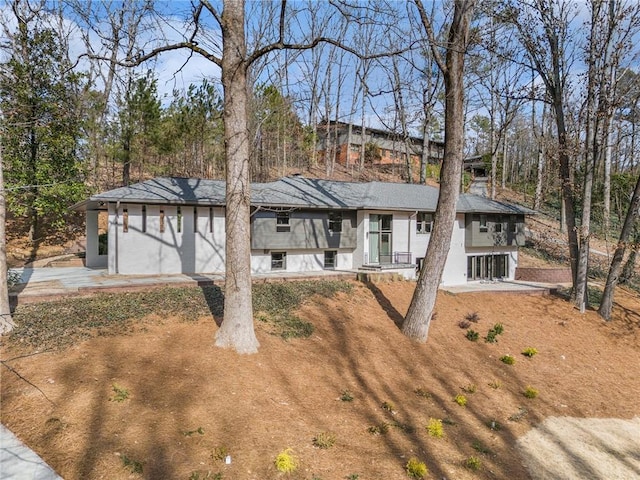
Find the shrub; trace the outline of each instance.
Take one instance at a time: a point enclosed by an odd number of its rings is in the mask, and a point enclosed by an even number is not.
[[[479,337],[479,333],[471,329],[467,330],[467,331],[465,335],[468,340],[473,341],[477,341]]]
[[[394,412],[395,411],[395,407],[394,403],[389,401],[386,401],[382,403],[381,406],[382,409],[390,412]]]
[[[493,381],[488,383],[489,386],[494,389],[499,389],[502,385],[500,381],[496,380]]]
[[[8,271],[7,269],[7,287],[10,289],[19,283],[21,279],[21,274],[14,270],[9,269]]]
[[[536,348],[532,347],[527,347],[521,352],[522,354],[523,355],[530,358],[537,354],[538,352]]]
[[[500,357],[500,361],[508,365],[512,365],[515,363],[515,359],[513,356],[509,355],[502,355],[504,356]]]
[[[465,320],[475,323],[479,322],[480,318],[478,313],[476,312],[472,312],[465,315]]]
[[[472,444],[472,448],[478,452],[484,454],[490,454],[491,450],[484,446],[484,444],[479,440],[475,440]]]
[[[477,390],[477,386],[474,384],[469,384],[461,388],[462,390],[467,393],[472,394],[476,392]]]
[[[349,390],[344,390],[341,395],[340,398],[341,401],[345,402],[349,402],[353,401],[354,398],[352,394]]]
[[[431,393],[426,390],[422,388],[416,388],[414,391],[415,394],[420,397],[427,398],[431,398]]]
[[[131,471],[131,473],[142,474],[143,472],[143,466],[142,462],[130,458],[126,455],[122,455],[121,458],[123,465]]]
[[[458,324],[458,326],[462,329],[466,329],[470,327],[471,323],[465,320],[461,320]]]
[[[389,429],[390,425],[389,423],[384,422],[380,424],[368,427],[368,432],[374,435],[379,435],[387,433]]]
[[[224,446],[218,446],[214,448],[212,452],[211,457],[214,462],[220,462],[225,460],[228,454],[228,449]]]
[[[420,479],[424,477],[428,472],[428,470],[425,463],[420,461],[417,458],[413,457],[409,459],[406,465],[406,471],[408,476],[412,478],[416,478]]]
[[[112,387],[114,394],[110,399],[110,401],[118,402],[119,403],[125,401],[129,396],[129,392],[126,388],[113,384]]]
[[[494,431],[498,431],[502,429],[502,424],[500,424],[497,420],[493,419],[486,421],[486,423],[487,427],[491,430]]]
[[[292,449],[288,448],[277,455],[274,461],[274,464],[277,470],[284,473],[289,473],[294,472],[297,468],[297,460],[291,453]]]
[[[511,421],[518,422],[528,414],[528,410],[526,408],[520,407],[519,406],[519,411],[511,415],[508,419]]]
[[[476,471],[480,469],[482,464],[479,458],[474,456],[470,456],[472,457],[467,458],[465,462],[465,467],[470,470]]]
[[[454,401],[459,405],[463,407],[465,407],[467,403],[467,399],[464,395],[458,394],[454,399]]]
[[[312,442],[314,446],[323,449],[327,449],[331,447],[335,444],[336,438],[335,434],[328,432],[321,432],[314,437]]]
[[[539,393],[539,391],[531,386],[527,386],[524,391],[523,394],[526,398],[532,399],[537,397]]]
[[[497,336],[503,333],[504,329],[503,325],[499,323],[497,323],[489,330],[484,340],[488,343],[496,343],[497,341]]]
[[[442,438],[444,434],[443,428],[443,424],[442,420],[438,419],[430,418],[426,428],[430,436],[437,438]]]

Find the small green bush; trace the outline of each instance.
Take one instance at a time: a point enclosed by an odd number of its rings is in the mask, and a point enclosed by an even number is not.
[[[465,407],[467,404],[467,399],[464,395],[458,394],[454,399],[454,401],[459,405],[463,407]]]
[[[129,458],[128,456],[123,454],[121,458],[123,465],[131,471],[131,473],[142,474],[143,472],[143,466],[142,462]]]
[[[7,287],[10,289],[16,285],[21,281],[21,274],[16,271],[10,269],[8,270],[7,271]]]
[[[524,391],[523,394],[526,398],[532,399],[537,397],[539,393],[539,391],[531,386],[527,386]]]
[[[425,463],[421,461],[414,457],[409,459],[406,465],[406,471],[408,476],[412,478],[423,479],[428,472],[428,470]]]
[[[503,325],[499,323],[497,323],[489,330],[484,340],[488,343],[496,343],[497,341],[497,336],[503,333],[504,329]]]
[[[321,432],[313,438],[312,442],[314,446],[323,449],[327,449],[333,446],[336,442],[336,438],[335,434],[328,432]]]
[[[381,406],[382,409],[390,412],[394,412],[395,411],[395,407],[394,403],[389,401],[386,401],[382,403]]]
[[[513,356],[509,355],[502,355],[504,356],[500,357],[500,361],[508,365],[512,365],[515,363],[515,359]]]
[[[467,331],[465,335],[468,340],[473,341],[477,341],[479,337],[479,333],[471,329],[467,330]]]
[[[474,384],[469,384],[461,388],[462,390],[467,393],[472,394],[476,392],[477,390],[477,386]]]
[[[352,402],[354,399],[353,394],[348,390],[344,390],[341,395],[340,398],[341,401],[346,402]]]
[[[384,422],[380,424],[368,427],[368,432],[372,434],[373,435],[378,435],[385,434],[389,431],[390,425],[390,424]]]
[[[500,381],[496,380],[492,381],[487,384],[492,388],[495,389],[499,389],[502,385]]]
[[[479,440],[475,440],[472,444],[472,448],[478,452],[482,454],[488,454],[492,453],[491,450],[484,446],[484,444]]]
[[[430,418],[426,428],[430,436],[437,438],[442,438],[444,434],[443,425],[442,420],[438,419]]]
[[[480,470],[482,464],[480,459],[478,457],[472,456],[465,460],[465,466],[467,469],[475,471]]]
[[[532,357],[538,353],[538,351],[536,348],[532,347],[527,347],[521,352],[522,354],[523,355],[530,358]]]
[[[214,462],[220,462],[225,460],[228,454],[228,449],[224,446],[218,446],[214,448],[212,452],[211,457]]]
[[[416,388],[414,391],[415,394],[420,397],[427,398],[431,398],[431,393],[426,390],[422,388]]]
[[[292,455],[292,449],[288,448],[277,455],[274,461],[274,464],[277,470],[284,473],[289,473],[293,472],[297,469],[298,465],[297,459]]]
[[[523,407],[519,407],[519,411],[515,413],[508,417],[508,420],[516,422],[518,422],[524,418],[528,413],[527,409]]]
[[[110,401],[118,402],[119,403],[123,402],[127,399],[129,398],[129,392],[126,388],[116,385],[118,384],[113,384],[112,387],[114,394],[110,399]]]
[[[491,419],[486,422],[487,427],[491,430],[494,431],[500,431],[502,428],[502,424],[498,422],[498,421],[494,419]]]

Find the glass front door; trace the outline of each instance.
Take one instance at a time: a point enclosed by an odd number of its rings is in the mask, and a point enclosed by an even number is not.
[[[369,263],[374,264],[387,264],[392,263],[392,233],[391,229],[392,221],[392,215],[387,215],[371,214],[369,220]]]

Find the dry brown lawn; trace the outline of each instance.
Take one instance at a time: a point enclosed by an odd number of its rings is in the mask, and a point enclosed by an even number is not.
[[[550,417],[630,420],[611,434],[638,425],[640,382],[640,302],[636,296],[619,292],[614,322],[603,323],[593,311],[582,315],[558,297],[499,293],[453,294],[441,292],[427,345],[416,344],[403,337],[395,324],[408,308],[414,285],[408,281],[370,285],[356,284],[352,293],[307,302],[298,313],[316,327],[311,338],[286,341],[270,334],[257,322],[260,352],[247,357],[213,347],[216,324],[211,316],[190,323],[156,316],[144,320],[128,335],[92,338],[59,352],[33,354],[7,363],[34,386],[3,367],[1,420],[66,479],[188,479],[203,478],[244,479],[406,479],[405,466],[411,456],[425,462],[433,479],[507,479],[552,478],[557,459],[552,456],[533,462],[534,476],[527,469],[516,442]],[[640,434],[625,452],[614,451],[613,440],[599,463],[621,461],[627,478],[640,477]],[[297,471],[287,476],[274,468],[275,455],[289,447],[299,463]],[[481,334],[478,342],[468,341],[458,323],[471,312],[477,312],[480,320],[470,326]],[[335,434],[335,445],[324,450],[313,446],[313,437],[325,431]],[[431,438],[425,428],[430,418],[443,420],[444,438]],[[579,463],[589,463],[592,450],[569,449],[567,456]],[[482,338],[496,322],[505,326],[496,343],[486,343]],[[5,342],[0,355],[5,360],[27,352]],[[114,401],[114,384],[128,391],[129,397],[121,402]],[[472,455],[482,462],[478,472],[464,466]],[[540,391],[538,398],[528,399],[522,393],[528,385]],[[520,354],[525,347],[535,347],[539,353],[530,359]],[[228,465],[214,457],[224,449],[232,459]],[[460,393],[468,398],[466,407],[458,406],[453,399]],[[507,353],[517,360],[511,367],[498,359]],[[387,433],[372,434],[369,427],[388,425]],[[561,443],[562,429],[546,428]],[[340,400],[346,390],[354,396],[351,402]],[[428,397],[415,394],[416,389],[429,393]],[[143,473],[132,473],[138,463]]]

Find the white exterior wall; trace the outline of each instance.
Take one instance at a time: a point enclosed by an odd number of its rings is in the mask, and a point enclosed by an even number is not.
[[[85,266],[91,268],[106,268],[108,265],[108,255],[99,255],[99,211],[86,211],[86,241]]]
[[[194,228],[194,210],[192,206],[181,207],[182,225],[178,229],[178,206],[146,205],[146,231],[143,231],[143,214],[141,205],[120,204],[116,215],[115,205],[109,205],[109,273],[132,274],[143,274],[212,273],[224,271],[224,212],[222,208],[214,208],[213,233],[209,228],[209,207],[197,208],[198,215],[197,232]],[[126,208],[128,215],[128,232],[123,232],[124,212]],[[161,231],[160,211],[164,211],[164,231]]]
[[[178,233],[178,210],[176,206],[147,205],[146,210],[146,231],[143,232],[142,205],[120,204],[116,213],[116,204],[109,204],[108,270],[110,274],[136,274],[223,273],[225,269],[225,228],[224,209],[220,207],[213,208],[213,221],[211,225],[209,207],[196,208],[198,226],[194,226],[194,206],[181,206],[182,225]],[[366,264],[369,257],[369,240],[368,235],[370,214],[392,214],[392,252],[411,252],[413,262],[425,256],[431,234],[417,234],[416,229],[416,212],[370,211],[357,211],[357,247],[353,250],[338,250],[336,270],[352,270]],[[509,279],[514,279],[518,256],[517,247],[465,249],[465,214],[458,214],[455,221],[450,249],[446,261],[441,284],[447,286],[465,284],[467,280],[467,257],[472,255],[509,254]],[[310,272],[324,270],[324,249],[309,250],[286,250],[286,272]],[[98,212],[87,212],[87,266],[100,266],[106,264],[104,256],[97,256],[97,233],[89,235],[90,229],[97,232]],[[251,272],[255,274],[271,272],[271,251],[253,250],[251,257]],[[123,214],[125,208],[128,213],[128,232],[123,232]],[[414,278],[413,269],[405,269],[400,272],[407,278]],[[164,232],[160,232],[160,210],[164,210]]]
[[[265,254],[263,250],[253,250],[251,256],[251,269],[253,274],[267,273],[274,272],[271,268],[271,252],[286,252],[286,269],[274,271],[295,272],[309,272],[325,270],[324,265],[324,251],[333,249],[307,251],[309,250],[282,250],[274,249]],[[335,270],[350,270],[354,268],[353,255],[352,251],[337,250],[337,265]]]
[[[465,214],[457,214],[455,219],[450,248],[445,265],[441,281],[441,285],[447,286],[464,284],[467,280],[467,257],[465,249]]]

